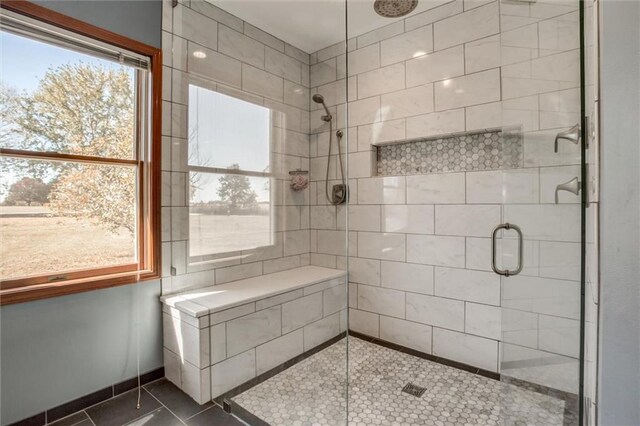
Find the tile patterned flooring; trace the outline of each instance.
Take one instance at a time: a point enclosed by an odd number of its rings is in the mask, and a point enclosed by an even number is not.
[[[121,426],[125,425],[136,426],[200,426],[205,425],[228,426],[241,426],[245,424],[226,413],[218,405],[211,403],[199,405],[165,378],[143,385],[141,396],[141,408],[136,410],[137,396],[137,390],[129,391],[48,425],[63,426]]]
[[[568,411],[563,400],[531,391],[371,343],[352,336],[349,340],[349,356],[351,383],[348,422],[349,426],[390,425],[437,425],[442,426],[465,425],[530,425],[534,426],[577,425],[577,418]],[[344,425],[347,420],[346,387],[345,338],[233,398],[233,402],[270,425]],[[204,425],[227,426],[240,426],[245,423],[224,412],[220,406],[210,403],[201,406],[164,378],[142,386],[141,409],[136,409],[137,390],[129,391],[60,420],[49,425],[62,426],[197,426]],[[427,388],[420,399],[400,391],[408,382]]]
[[[544,426],[577,424],[577,419],[565,414],[565,401],[420,358],[356,338],[349,337],[349,359],[351,384],[348,420],[349,426],[380,425],[537,425]],[[337,343],[233,398],[233,402],[271,425],[343,425],[347,418],[345,376],[345,362],[346,340]],[[420,399],[400,391],[409,382],[428,388]]]

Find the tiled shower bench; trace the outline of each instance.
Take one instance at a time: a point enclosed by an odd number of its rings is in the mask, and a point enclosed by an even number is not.
[[[346,275],[344,271],[314,266],[306,266],[298,268],[185,292],[163,296],[163,345],[165,373],[168,379],[199,403],[203,404],[336,337],[346,330]]]

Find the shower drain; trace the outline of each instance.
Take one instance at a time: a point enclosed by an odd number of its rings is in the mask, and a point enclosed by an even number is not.
[[[421,397],[426,391],[426,388],[416,385],[412,383],[407,383],[402,389],[402,391],[409,394],[417,397]]]

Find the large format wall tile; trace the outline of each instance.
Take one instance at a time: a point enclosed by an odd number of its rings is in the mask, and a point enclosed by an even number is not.
[[[339,312],[307,325],[303,328],[304,336],[304,351],[307,351],[336,336],[340,333],[340,314]]]
[[[349,105],[349,123],[351,126],[355,126],[363,124],[368,124],[376,122],[380,120],[380,101],[379,97],[373,97],[352,102]]]
[[[197,50],[202,50],[199,46],[189,43],[188,48],[190,53],[188,57],[189,68],[190,72],[201,75],[205,77],[211,78],[222,83],[237,87],[241,87],[241,62],[237,60],[207,49],[203,51],[208,55],[204,58],[195,58],[192,53]]]
[[[232,389],[238,385],[252,379],[256,374],[256,360],[255,349],[251,349],[212,366],[211,367],[211,398],[214,398]]]
[[[349,280],[356,283],[372,285],[380,285],[380,279],[381,275],[380,268],[380,260],[370,259],[364,259],[356,257],[349,257]]]
[[[467,334],[436,328],[433,329],[433,354],[439,356],[482,368],[494,372],[498,372],[498,341],[491,340]]]
[[[255,348],[256,354],[256,374],[260,375],[281,364],[299,355],[303,352],[303,332],[301,328],[295,331],[270,341]]]
[[[322,293],[316,293],[293,301],[282,304],[282,331],[286,333],[304,326],[323,317],[322,306]]]
[[[464,132],[465,128],[465,110],[461,108],[452,110],[436,112],[428,114],[407,118],[406,128],[407,139],[412,139],[445,135],[453,133]]]
[[[405,19],[405,29],[409,31],[422,26],[426,25],[463,12],[463,0],[456,0],[452,1],[446,0],[438,0],[438,4],[436,4],[434,8],[428,10],[411,16]]]
[[[385,40],[381,42],[381,65],[383,66],[391,64],[424,55],[433,51],[433,32],[431,26],[427,25],[419,28]]]
[[[188,7],[179,4],[174,11],[174,21],[173,30],[175,34],[185,39],[191,40],[201,45],[216,50],[218,43],[218,26],[217,22],[195,11]]]
[[[385,93],[394,92],[405,88],[405,79],[404,64],[400,63],[381,68],[358,75],[358,98],[361,99]]]
[[[249,65],[243,64],[242,69],[242,88],[247,91],[271,98],[278,101],[284,101],[284,84],[282,78],[256,68]]]
[[[302,64],[294,59],[282,53],[268,47],[266,48],[265,65],[265,69],[270,72],[296,83],[302,84]],[[303,106],[302,109],[308,108],[308,106]]]
[[[494,227],[500,224],[501,212],[500,206],[494,205],[438,205],[435,211],[435,233],[439,235],[490,237]]]
[[[448,18],[435,23],[434,26],[434,45],[436,50],[439,50],[473,40],[496,34],[500,31],[500,20],[498,8],[500,8],[497,1],[490,4]]]
[[[432,112],[434,108],[433,103],[433,86],[429,84],[408,89],[395,91],[391,93],[386,94],[381,97],[382,120],[386,121],[401,118],[423,114]]]
[[[406,196],[405,188],[406,182],[404,177],[386,177],[382,178],[359,179],[358,183],[358,204],[405,204]]]
[[[458,46],[417,57],[406,62],[407,83],[407,87],[411,87],[421,85],[464,75],[465,73],[465,56],[463,46]]]
[[[502,306],[527,312],[537,313],[572,319],[579,319],[580,305],[580,282],[518,275],[509,278],[509,285],[504,286],[502,297]]]
[[[570,204],[548,205],[535,204],[533,205],[506,205],[504,208],[504,221],[518,224],[523,230],[525,238],[554,241],[580,242],[580,206],[577,204]]]
[[[358,285],[358,309],[394,317],[405,318],[405,293],[401,291],[366,285]]]
[[[362,257],[385,260],[405,261],[405,234],[383,233],[360,232],[358,235],[358,255]]]
[[[381,215],[382,222],[381,227],[382,232],[410,233],[413,234],[433,234],[435,225],[434,205],[383,205]]]
[[[435,295],[450,298],[500,306],[500,277],[492,272],[473,271],[471,270],[437,267],[435,270]]]
[[[219,31],[218,51],[227,55],[235,58],[243,62],[260,68],[264,68],[265,48],[263,44],[255,40],[225,26],[220,26]]]
[[[406,301],[406,319],[412,321],[434,326],[460,331],[464,331],[464,302],[456,300],[417,294],[411,294]]]
[[[465,237],[431,235],[407,235],[407,262],[439,266],[461,267],[465,266]]]
[[[449,204],[464,203],[465,199],[465,177],[464,173],[448,173],[446,174],[438,174],[419,176],[410,176],[406,178],[407,184],[407,204]]]
[[[431,353],[431,341],[432,327],[425,325],[404,320],[385,316],[380,316],[380,339],[384,340],[426,353]]]
[[[444,81],[435,83],[435,110],[439,111],[480,104],[497,101],[501,99],[501,91],[500,72],[498,68],[454,78]]]
[[[433,294],[433,266],[413,264],[401,262],[396,262],[382,261],[381,266],[381,285],[388,288],[423,294]]]
[[[376,69],[380,67],[380,45],[377,43],[366,47],[355,50],[349,53],[348,63],[350,75],[355,75]]]
[[[501,204],[505,203],[514,204],[530,204],[539,202],[539,173],[538,169],[522,169],[516,170],[484,171],[467,173],[467,203],[472,204]]]
[[[351,205],[347,207],[349,223],[349,229],[353,231],[372,231],[379,232],[381,229],[381,217],[380,206],[376,205]],[[341,229],[345,229],[345,224],[342,224]],[[343,216],[340,217],[341,221],[344,221]]]
[[[281,311],[281,306],[276,306],[271,308],[260,311],[232,320],[227,323],[227,356],[233,356],[270,340],[281,335],[282,331],[282,320],[284,309]]]
[[[471,334],[496,340],[501,340],[502,323],[501,314],[501,308],[494,306],[471,303],[465,303],[465,332]]]
[[[379,337],[379,315],[372,313],[350,308],[349,311],[349,329],[373,337]]]

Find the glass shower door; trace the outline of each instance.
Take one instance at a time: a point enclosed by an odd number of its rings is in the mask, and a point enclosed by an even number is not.
[[[501,276],[501,318],[500,373],[504,383],[501,408],[505,418],[526,416],[533,424],[578,424],[578,396],[580,392],[581,344],[582,198],[581,74],[579,1],[573,0],[548,3],[511,2],[501,9],[502,34],[500,39],[502,98],[501,110],[503,159],[504,165],[499,176],[502,195],[502,223],[496,227],[492,237],[493,270]],[[553,420],[535,412],[519,413],[523,397],[548,407],[555,414]],[[533,392],[522,393],[523,388]]]

